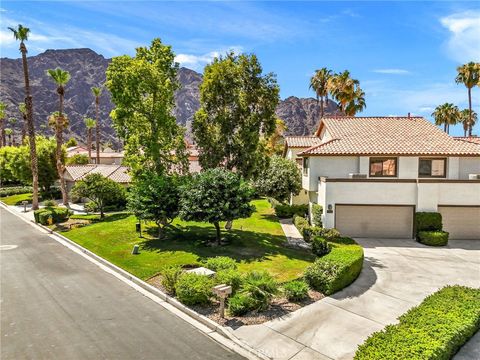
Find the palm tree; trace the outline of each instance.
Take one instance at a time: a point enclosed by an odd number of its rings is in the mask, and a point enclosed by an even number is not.
[[[64,115],[63,110],[64,97],[65,91],[64,87],[70,79],[70,75],[68,71],[65,71],[59,68],[47,70],[47,74],[57,86],[56,90],[59,97],[59,111],[52,114],[49,118],[49,122],[52,126],[53,121],[56,139],[56,161],[57,169],[60,181],[60,187],[62,194],[62,200],[64,205],[68,206],[68,196],[64,176],[64,166],[62,156],[63,135],[63,131],[68,124],[68,118]]]
[[[455,80],[457,84],[463,83],[467,89],[468,93],[469,109],[470,114],[469,119],[468,132],[470,137],[472,134],[472,130],[473,126],[472,121],[473,121],[472,112],[472,106],[471,89],[475,86],[480,86],[480,63],[470,62],[461,66],[457,67],[457,75]]]
[[[340,105],[340,109],[345,114],[348,104],[354,101],[356,94],[356,90],[359,85],[359,81],[350,77],[350,71],[346,70],[339,74],[334,74],[331,78],[329,84],[330,92],[335,99]]]
[[[365,97],[365,93],[358,85],[354,90],[352,99],[348,104],[345,110],[345,114],[348,116],[355,116],[357,112],[362,112],[366,107]]]
[[[12,146],[13,146],[12,138],[13,132],[14,131],[10,128],[6,128],[4,131],[4,133],[8,136],[9,140],[9,145]]]
[[[33,120],[33,103],[30,89],[28,68],[27,59],[27,49],[25,45],[25,41],[28,40],[30,29],[23,26],[19,24],[17,28],[8,27],[13,33],[15,39],[20,41],[20,51],[22,55],[22,59],[25,87],[25,99],[27,118],[27,122],[30,150],[30,154],[32,177],[32,185],[33,189],[32,200],[32,210],[38,210],[38,166],[36,148],[35,130]]]
[[[26,136],[27,130],[27,114],[25,102],[18,105],[19,109],[19,110],[22,115],[24,122],[22,128],[21,137],[22,145],[24,141]]]
[[[99,109],[100,111],[99,105],[100,97],[102,92],[102,88],[100,87],[92,87],[91,90],[95,98],[96,123],[95,139],[96,141],[95,145],[96,153],[96,163],[99,164],[100,162],[100,128]]]
[[[447,103],[437,106],[432,114],[435,120],[435,124],[439,126],[443,125],[445,132],[449,133],[449,129],[450,125],[456,125],[460,120],[460,112],[457,106],[450,103]]]
[[[84,121],[85,125],[87,129],[87,136],[88,138],[87,143],[88,153],[88,157],[89,163],[91,160],[91,155],[92,135],[92,128],[96,126],[96,122],[94,119],[90,118],[85,118]]]
[[[6,146],[6,139],[4,127],[4,121],[6,114],[5,109],[6,111],[6,104],[2,102],[0,102],[0,147],[5,146]]]
[[[463,125],[464,135],[466,138],[468,132],[470,128],[470,123],[471,125],[472,129],[475,124],[477,120],[477,114],[476,112],[472,110],[471,114],[469,109],[465,109],[461,111],[460,112],[460,121]],[[470,120],[470,114],[472,115]],[[471,135],[472,134],[468,135],[471,136]]]
[[[15,124],[17,123],[17,119],[13,117],[12,116],[9,120],[9,122],[11,126],[12,134],[12,138],[10,140],[11,146],[15,146]],[[12,141],[13,138],[13,143]]]
[[[328,103],[329,83],[332,76],[332,71],[324,67],[319,70],[316,70],[314,75],[310,78],[310,89],[314,90],[316,94],[317,102],[320,98],[320,117],[323,118],[324,114],[324,97]]]

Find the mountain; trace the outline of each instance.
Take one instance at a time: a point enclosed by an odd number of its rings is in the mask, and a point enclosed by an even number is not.
[[[52,130],[47,127],[47,116],[58,108],[58,99],[54,84],[45,73],[47,69],[59,67],[70,72],[71,79],[66,88],[65,99],[65,111],[69,118],[70,124],[66,138],[73,137],[80,141],[84,141],[86,134],[86,129],[82,118],[86,116],[95,118],[94,98],[90,90],[92,86],[98,86],[105,82],[105,73],[110,60],[90,49],[69,49],[65,50],[48,50],[43,53],[28,58],[33,100],[35,126],[38,132],[49,135],[53,134]],[[277,115],[287,123],[288,135],[301,135],[312,134],[318,122],[320,108],[316,100],[312,98],[299,98],[291,96],[281,101],[277,109]],[[18,110],[18,104],[24,100],[24,88],[22,64],[21,59],[0,58],[0,100],[7,104],[7,119],[14,117],[20,120],[22,117]],[[177,92],[175,97],[176,107],[174,112],[177,122],[187,127],[188,134],[194,114],[199,107],[199,89],[202,79],[202,75],[192,70],[182,67],[177,74],[181,87]],[[121,143],[115,134],[109,114],[113,106],[108,92],[104,91],[100,99],[100,112],[102,139],[103,143],[109,142],[115,147],[121,147]],[[326,105],[326,114],[336,113],[336,104],[330,100]],[[15,131],[18,137],[23,121],[17,121]]]

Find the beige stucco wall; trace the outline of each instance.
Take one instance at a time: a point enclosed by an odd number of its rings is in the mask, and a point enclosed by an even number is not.
[[[348,177],[349,173],[358,173],[359,163],[358,157],[351,156],[311,156],[309,162],[309,168],[307,177],[302,175],[302,185],[304,189],[311,191],[317,191],[319,177],[344,178]]]

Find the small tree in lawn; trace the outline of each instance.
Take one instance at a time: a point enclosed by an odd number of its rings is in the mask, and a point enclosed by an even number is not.
[[[255,208],[250,203],[253,193],[252,188],[245,182],[241,178],[238,174],[222,168],[214,168],[195,175],[190,183],[183,187],[180,202],[180,216],[183,220],[190,221],[198,221],[211,223],[215,226],[217,244],[221,245],[221,240],[220,221],[232,221],[236,219],[250,217]]]
[[[139,220],[152,221],[158,226],[158,235],[159,239],[164,237],[164,230],[173,220],[179,214],[179,200],[180,196],[179,181],[178,176],[160,175],[150,171],[146,171],[138,175],[135,181],[130,188],[128,198],[128,209],[133,212]]]
[[[290,198],[291,194],[296,195],[301,191],[301,174],[297,164],[290,160],[277,156],[273,156],[268,167],[261,174],[254,184],[259,194],[271,197],[282,203],[287,201]]]
[[[100,217],[104,219],[104,210],[106,205],[114,203],[117,201],[121,201],[125,196],[125,189],[119,184],[110,179],[103,176],[100,174],[96,173],[87,175],[84,179],[77,182],[71,191],[73,196],[80,198],[87,198],[94,203],[100,212]]]

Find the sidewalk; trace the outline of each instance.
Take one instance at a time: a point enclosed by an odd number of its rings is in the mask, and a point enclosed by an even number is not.
[[[306,249],[310,249],[310,245],[304,241],[303,237],[293,223],[291,219],[279,219],[283,231],[287,239],[287,243],[289,247],[292,247]]]

